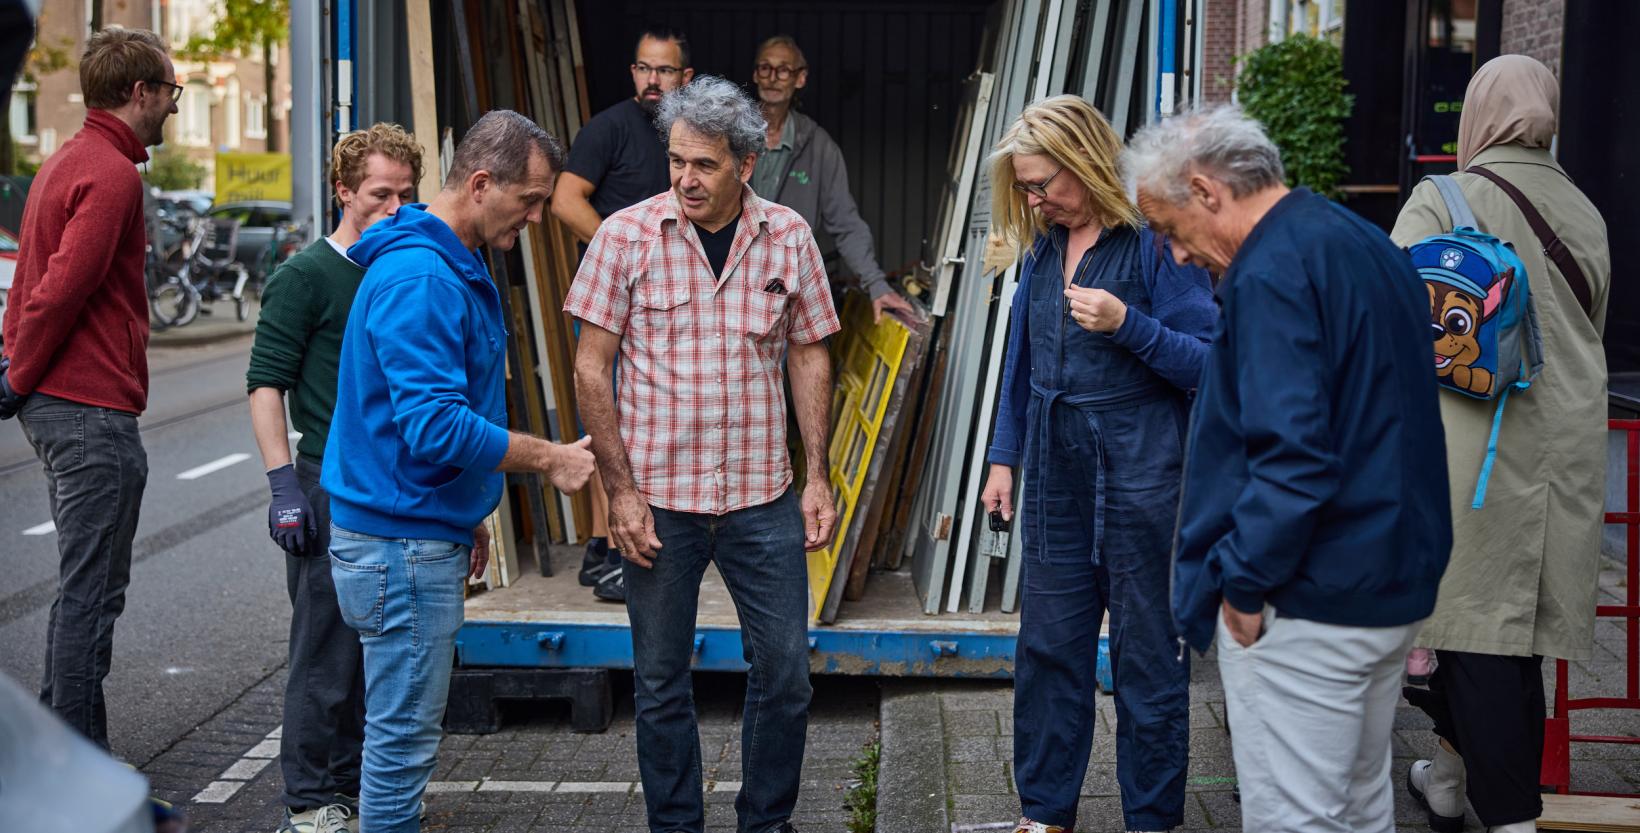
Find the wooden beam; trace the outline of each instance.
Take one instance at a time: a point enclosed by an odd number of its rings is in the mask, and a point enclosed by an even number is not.
[[[1640,796],[1620,797],[1546,794],[1542,796],[1543,812],[1537,822],[1538,829],[1577,831],[1608,831],[1612,833],[1640,833]]]
[[[423,170],[417,190],[421,202],[429,201],[442,187],[436,100],[435,67],[431,32],[432,26],[429,0],[406,0],[405,11],[412,99],[412,119],[414,134],[422,152]]]

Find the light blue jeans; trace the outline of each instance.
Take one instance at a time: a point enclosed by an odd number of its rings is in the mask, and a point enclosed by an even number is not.
[[[366,719],[360,802],[360,833],[418,833],[420,799],[435,765],[453,661],[455,636],[463,620],[463,580],[470,568],[470,547],[442,541],[380,538],[332,525],[330,552],[333,577],[342,617],[360,636],[364,653]]]

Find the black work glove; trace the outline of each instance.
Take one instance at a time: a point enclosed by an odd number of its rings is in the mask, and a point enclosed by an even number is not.
[[[9,359],[0,356],[0,420],[10,419],[18,413],[27,399],[27,395],[17,393],[9,381],[8,369],[10,364]]]
[[[317,528],[312,507],[301,489],[292,463],[266,472],[272,495],[268,516],[270,536],[284,551],[295,556],[307,556],[311,544],[317,540]]]

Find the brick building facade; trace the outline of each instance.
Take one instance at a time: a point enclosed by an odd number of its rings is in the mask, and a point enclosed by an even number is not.
[[[259,53],[213,62],[175,61],[178,83],[185,87],[176,114],[167,121],[165,149],[179,151],[208,171],[203,188],[212,189],[216,151],[264,152],[270,150],[288,150],[290,91],[287,47],[281,46],[274,60],[274,121],[268,125],[264,105],[267,98],[264,67]],[[22,81],[14,88],[11,118],[12,132],[22,159],[35,164],[45,159],[81,128],[85,114],[76,65],[90,34],[89,4],[72,0],[45,0],[38,23],[37,42],[68,54],[71,67],[39,77],[33,85]],[[160,33],[174,51],[192,35],[208,31],[214,4],[205,0],[131,0],[104,4],[104,24],[149,29]]]

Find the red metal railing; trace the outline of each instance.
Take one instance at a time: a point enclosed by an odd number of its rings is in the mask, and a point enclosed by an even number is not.
[[[1562,659],[1556,662],[1556,688],[1553,716],[1546,719],[1544,752],[1541,776],[1542,783],[1562,794],[1598,795],[1629,797],[1624,793],[1573,792],[1570,788],[1570,743],[1640,744],[1640,737],[1572,734],[1570,730],[1570,713],[1577,710],[1596,709],[1640,711],[1640,419],[1609,420],[1609,430],[1626,434],[1624,479],[1625,487],[1624,511],[1605,513],[1605,524],[1626,526],[1626,603],[1596,606],[1596,617],[1625,619],[1626,641],[1626,695],[1621,697],[1572,698],[1568,690],[1568,663]]]

